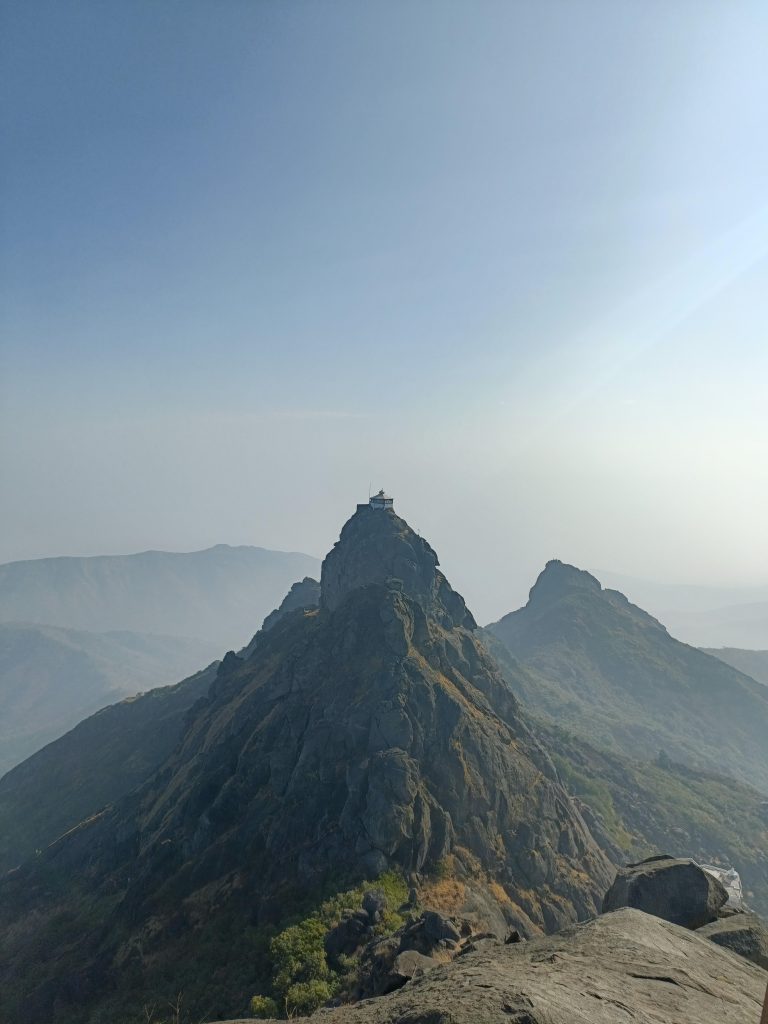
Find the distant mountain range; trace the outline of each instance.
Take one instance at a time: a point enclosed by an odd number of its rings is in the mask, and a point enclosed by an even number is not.
[[[202,551],[183,553],[153,551],[121,556],[61,557],[0,564],[0,621],[28,622],[94,632],[123,631],[192,637],[216,644],[220,652],[241,647],[296,580],[319,573],[320,561],[303,553],[272,551],[258,547],[218,545]]]
[[[759,649],[768,646],[768,602],[723,607],[699,612],[689,612],[661,611],[661,616],[672,633],[690,644],[703,647],[720,645]]]
[[[153,689],[102,708],[0,778],[0,875],[48,845],[71,828],[111,804],[147,780],[173,750],[183,730],[189,709],[201,698],[205,698],[221,663],[217,661],[174,685]],[[319,583],[307,577],[293,586],[280,605],[266,617],[261,630],[269,630],[289,612],[319,604]],[[239,654],[245,658],[253,651],[259,632]]]
[[[217,644],[199,639],[127,632],[99,633],[22,623],[0,623],[0,775],[98,709],[126,696],[161,685],[172,683],[215,659],[221,652]]]
[[[295,580],[319,569],[319,561],[307,555],[255,548],[220,546],[189,554],[151,551],[133,555],[42,559],[0,565],[0,775],[95,711],[126,696],[175,682],[247,642],[264,618]]]
[[[531,672],[517,681],[517,694],[535,714],[563,726],[602,747],[635,758],[654,759],[662,748],[672,759],[702,769],[729,775],[768,793],[768,689],[720,660],[674,639],[660,623],[617,591],[606,589],[588,573],[558,561],[550,561],[535,583],[527,604],[487,628],[513,659]],[[505,651],[496,649],[501,662]]]

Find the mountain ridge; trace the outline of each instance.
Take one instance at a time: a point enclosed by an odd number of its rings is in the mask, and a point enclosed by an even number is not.
[[[764,738],[768,733],[768,692],[763,685],[705,653],[674,639],[660,622],[618,592],[603,587],[593,575],[554,559],[548,563],[531,589],[528,604],[486,627],[514,658],[534,674],[520,677],[520,694],[533,713],[581,734],[589,741],[636,758],[652,760],[663,747],[675,760],[729,774],[768,793],[768,764]]]
[[[198,637],[217,643],[222,650],[240,647],[253,632],[253,624],[264,618],[296,579],[318,574],[319,560],[299,552],[277,552],[258,547],[220,545],[194,552],[149,551],[126,555],[64,556],[0,564],[0,621],[15,620],[100,632],[119,630]]]

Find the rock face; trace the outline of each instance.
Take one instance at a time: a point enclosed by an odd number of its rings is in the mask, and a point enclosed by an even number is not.
[[[616,591],[602,588],[598,580],[588,573],[558,561],[550,561],[540,575],[525,606],[487,627],[514,658],[532,671],[511,681],[516,693],[540,716],[619,754],[651,761],[663,747],[675,762],[729,776],[768,793],[768,688],[720,661],[671,637],[663,625]]]
[[[624,909],[554,935],[520,944],[492,947],[459,957],[451,963],[434,967],[391,994],[353,1005],[321,1011],[313,1019],[327,1024],[630,1024],[716,1024],[756,1024],[765,993],[766,972],[724,951],[704,937],[636,910]]]
[[[337,608],[351,592],[373,584],[384,584],[399,590],[408,598],[418,603],[425,613],[447,629],[462,627],[472,630],[477,626],[462,598],[450,586],[438,567],[438,558],[432,547],[391,510],[377,510],[361,505],[357,512],[344,526],[339,540],[323,562],[321,578],[321,606],[331,611]]]
[[[414,950],[410,950],[396,955],[385,992],[394,990],[401,987],[409,981],[438,965],[439,961],[421,954]]]
[[[768,971],[768,930],[763,922],[755,914],[743,913],[707,924],[699,930],[699,934],[749,960]]]
[[[176,750],[144,786],[0,883],[0,930],[8,937],[0,970],[0,1017],[24,1024],[46,1018],[55,1023],[86,1020],[111,1005],[136,1007],[175,996],[175,973],[200,935],[238,934],[234,957],[231,941],[211,946],[184,989],[190,1015],[210,1012],[213,977],[221,1013],[246,1004],[253,990],[253,963],[261,954],[246,938],[261,921],[280,921],[285,908],[390,869],[426,875],[447,864],[493,902],[495,912],[524,935],[555,929],[593,913],[614,872],[558,780],[550,758],[529,730],[519,706],[474,632],[474,619],[439,571],[434,551],[392,512],[362,509],[351,518],[323,566],[320,609],[286,614],[254,639],[248,656],[226,658],[207,696],[194,706]],[[41,925],[33,937],[17,923],[53,905],[68,909],[72,942],[62,951]],[[62,984],[73,974],[77,985]]]
[[[690,929],[696,929],[715,920],[728,898],[728,893],[719,881],[692,861],[659,856],[620,869],[603,902],[603,912],[630,907]]]
[[[302,581],[293,584],[290,590],[277,609],[271,612],[264,620],[262,629],[267,630],[271,628],[282,618],[287,614],[298,609],[310,609],[318,606],[320,599],[320,583],[310,577],[305,577]]]

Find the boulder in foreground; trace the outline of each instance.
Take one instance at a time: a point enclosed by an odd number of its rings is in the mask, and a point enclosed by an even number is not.
[[[612,885],[604,897],[603,913],[627,907],[636,909],[689,929],[696,929],[716,920],[729,895],[721,882],[691,860],[659,856],[620,868]]]
[[[624,909],[553,935],[518,944],[496,946],[463,956],[451,963],[435,967],[389,995],[348,1006],[321,1010],[311,1018],[321,1024],[628,1024],[708,1024],[727,1020],[729,1024],[757,1024],[766,988],[766,971],[720,948],[701,935],[633,909]]]

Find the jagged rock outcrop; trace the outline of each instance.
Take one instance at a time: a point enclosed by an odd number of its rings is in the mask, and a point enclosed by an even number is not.
[[[471,630],[477,627],[461,596],[454,591],[438,568],[438,558],[431,546],[391,510],[377,511],[367,506],[359,506],[358,511],[344,526],[339,540],[323,562],[321,578],[321,606],[331,611],[337,608],[351,592],[372,584],[385,584],[390,587],[398,587],[404,595],[418,603],[425,613],[445,628],[463,627]]]
[[[690,929],[697,929],[717,919],[728,898],[728,892],[718,879],[691,860],[680,859],[659,855],[620,869],[603,902],[603,911],[607,912],[627,907],[637,909]]]
[[[629,1024],[700,1024],[726,1021],[730,1024],[756,1024],[765,994],[766,972],[695,933],[633,909],[624,909],[581,925],[569,927],[558,934],[515,945],[491,946],[428,970],[393,993],[353,1005],[323,1010],[312,1019],[328,1024]]]
[[[469,890],[485,894],[505,923],[526,935],[554,929],[594,913],[614,871],[598,848],[492,659],[474,633],[474,619],[439,571],[434,551],[392,512],[362,509],[353,516],[323,566],[320,609],[290,612],[256,636],[247,657],[226,657],[207,696],[196,704],[177,748],[144,787],[64,839],[0,886],[0,928],[13,937],[0,971],[0,1013],[21,1024],[47,1017],[53,1022],[85,1021],[109,1000],[131,1003],[164,997],[169,978],[197,936],[238,933],[236,958],[229,942],[210,948],[185,993],[192,1013],[209,1005],[214,974],[222,1010],[246,1003],[252,992],[244,992],[239,964],[257,957],[245,938],[263,921],[280,921],[288,908],[390,868],[425,875],[448,863]],[[43,933],[29,936],[13,924],[51,903],[50,879],[58,874],[53,902],[72,913],[65,953],[55,956]],[[76,997],[60,982],[69,969],[77,972]]]

